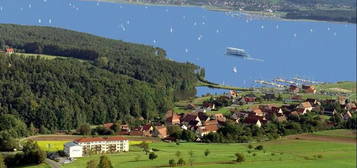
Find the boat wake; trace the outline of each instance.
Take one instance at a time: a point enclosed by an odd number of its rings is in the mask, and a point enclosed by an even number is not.
[[[244,59],[251,61],[264,62],[264,60],[262,59],[249,57],[244,57]]]

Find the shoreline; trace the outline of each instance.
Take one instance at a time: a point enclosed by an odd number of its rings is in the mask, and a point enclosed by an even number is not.
[[[237,10],[224,8],[216,7],[211,7],[204,5],[200,6],[196,5],[185,5],[165,4],[150,3],[142,2],[131,2],[124,0],[80,0],[78,1],[97,2],[111,3],[120,4],[126,4],[139,5],[143,6],[144,5],[149,6],[153,6],[166,7],[164,6],[171,7],[190,7],[201,8],[209,11],[222,12],[235,12],[253,16],[259,17],[263,19],[268,19],[286,21],[308,22],[324,22],[328,23],[347,24],[351,24],[356,25],[356,23],[353,23],[345,21],[332,21],[324,20],[304,19],[291,19],[282,17],[281,13],[285,13],[283,12],[273,12],[259,11],[255,11]]]

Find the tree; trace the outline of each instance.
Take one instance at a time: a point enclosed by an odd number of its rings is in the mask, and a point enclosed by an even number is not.
[[[175,167],[176,165],[176,161],[174,159],[170,159],[169,162],[169,166],[171,167]]]
[[[29,128],[28,129],[29,135],[31,135],[32,136],[37,134],[36,128],[34,126],[32,122],[31,121]]]
[[[41,124],[39,131],[40,134],[50,134],[51,132],[49,129],[42,125]]]
[[[1,133],[0,136],[0,150],[3,151],[13,151],[13,150],[18,148],[19,144],[18,146],[18,141],[14,138],[13,138],[7,133]]]
[[[100,162],[99,160],[98,168],[114,168],[112,165],[111,161],[110,160],[107,156],[104,155],[100,157]]]
[[[159,155],[157,155],[153,152],[152,151],[149,155],[149,159],[152,160],[156,159],[158,156]]]
[[[116,122],[116,124],[115,122],[111,128],[115,133],[117,133],[121,131],[121,124],[118,122]]]
[[[6,168],[7,166],[5,164],[4,159],[2,154],[0,154],[0,168]]]
[[[143,141],[140,145],[139,143],[139,147],[142,148],[146,155],[150,152],[149,148],[149,144],[147,142]]]
[[[236,161],[236,162],[241,163],[239,162],[244,162],[245,160],[245,158],[243,154],[241,153],[235,153]]]
[[[185,165],[186,163],[181,157],[177,162],[178,165],[181,166]]]
[[[196,135],[193,131],[187,130],[183,130],[181,135],[181,139],[184,140],[189,141],[187,142],[191,142],[195,140],[196,139]]]
[[[283,99],[282,95],[280,94],[279,94],[276,100],[278,101],[282,101]]]
[[[98,164],[96,159],[95,161],[94,159],[87,162],[87,167],[85,168],[97,168]]]
[[[97,65],[104,67],[107,67],[109,62],[109,61],[108,57],[99,57],[96,61]]]
[[[7,114],[1,114],[0,117],[0,134],[7,134],[9,137],[16,138],[24,137],[28,135],[28,130],[25,123],[16,116],[15,115]]]
[[[24,164],[28,163],[32,163],[39,164],[43,162],[46,158],[47,154],[38,146],[37,142],[36,142],[32,140],[27,140],[23,145],[23,150],[22,148],[23,154],[23,156],[24,160],[20,161],[20,162]]]
[[[180,151],[176,151],[175,156],[178,158],[182,157],[181,156],[181,152]]]
[[[204,152],[204,154],[206,157],[210,154],[210,150],[208,149],[207,148]]]
[[[262,145],[258,145],[255,149],[256,150],[263,150],[264,147]]]
[[[188,153],[190,157],[189,159],[190,165],[191,167],[193,164],[194,159],[193,161],[193,159],[194,153],[191,149]]]
[[[81,135],[91,135],[91,128],[89,124],[87,122],[86,124],[82,124],[78,129],[77,132]]]
[[[171,137],[175,138],[176,139],[180,139],[182,134],[182,130],[179,126],[175,125],[171,125],[173,126],[169,126],[167,127],[168,133],[170,136]]]

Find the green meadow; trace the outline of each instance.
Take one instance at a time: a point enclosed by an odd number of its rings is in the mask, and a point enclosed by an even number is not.
[[[191,167],[189,160],[190,160],[189,152],[193,151],[193,163],[192,167],[213,168],[251,168],[255,167],[282,168],[315,168],[319,167],[330,168],[356,168],[356,145],[352,143],[346,143],[330,141],[313,141],[294,139],[283,139],[277,140],[260,143],[253,143],[252,146],[263,145],[264,149],[260,151],[248,148],[248,144],[214,144],[192,143],[181,143],[178,145],[174,143],[166,143],[162,142],[150,144],[150,148],[158,149],[159,151],[155,152],[159,157],[154,160],[149,160],[147,155],[141,149],[136,146],[130,146],[130,152],[108,155],[111,159],[112,163],[115,168],[142,168],[169,167],[168,163],[170,159],[179,160],[175,152],[180,151],[181,157],[186,161],[186,165],[181,167]],[[94,159],[99,160],[99,154],[87,157],[79,158],[72,163],[62,166],[65,168],[80,168],[85,166],[87,161]],[[245,157],[245,162],[241,163],[235,163],[234,161],[236,152],[244,153]],[[204,156],[204,152],[207,148],[210,152],[209,156]]]
[[[314,135],[327,136],[334,137],[351,138],[356,138],[356,131],[353,131],[345,129],[338,129],[334,130],[331,130],[321,131],[313,133]]]

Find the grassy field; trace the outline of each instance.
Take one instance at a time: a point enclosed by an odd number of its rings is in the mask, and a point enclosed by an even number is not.
[[[71,141],[37,141],[38,144],[41,149],[45,151],[50,152],[61,150],[63,150],[65,142],[66,143]],[[128,142],[130,143],[128,144],[132,145],[136,145],[141,143],[144,141],[132,140]],[[146,142],[150,143],[152,142],[148,141]]]
[[[130,146],[130,152],[108,155],[110,158],[115,168],[125,168],[136,167],[140,168],[163,167],[168,166],[168,160],[179,158],[174,154],[179,150],[181,155],[188,165],[182,167],[189,167],[189,151],[193,151],[193,167],[212,168],[251,168],[255,167],[282,168],[314,168],[318,167],[331,168],[356,168],[356,145],[352,143],[345,143],[337,141],[324,141],[288,139],[283,139],[260,143],[252,144],[254,147],[260,144],[264,146],[264,150],[260,151],[253,150],[248,154],[248,144],[210,144],[188,143],[181,143],[179,146],[174,143],[166,143],[162,142],[150,144],[150,148],[155,148],[161,150],[155,153],[159,156],[156,160],[149,160],[147,155],[139,148],[135,146]],[[78,168],[85,167],[87,161],[94,159],[98,160],[99,156],[96,155],[77,159],[74,163],[64,165],[64,168]],[[239,151],[245,155],[246,161],[240,164],[236,164],[232,161],[235,159],[234,154]],[[343,133],[351,132],[348,130],[338,130],[334,131],[321,132],[321,134],[339,135]],[[210,153],[206,158],[203,153],[206,149],[210,149]],[[321,158],[316,157],[320,154]]]
[[[335,130],[330,130],[322,131],[314,133],[314,135],[327,136],[335,137],[352,138],[356,138],[356,131],[354,131],[343,129],[339,129]]]
[[[50,60],[54,59],[59,58],[67,59],[67,57],[55,56],[50,55],[38,54],[22,53],[17,53],[15,54],[27,57],[39,57]]]
[[[63,150],[65,142],[66,143],[70,141],[37,141],[38,144],[41,149],[45,151],[51,152],[61,150]]]
[[[86,60],[79,59],[75,58],[67,57],[59,56],[47,55],[43,54],[39,54],[23,53],[16,53],[16,55],[27,57],[38,57],[49,60],[58,59],[73,59],[77,60],[81,62],[85,62]]]
[[[356,95],[357,89],[357,82],[356,82],[344,81],[346,82],[341,82],[333,83],[318,85],[316,88],[319,90],[323,90],[331,92],[349,93],[350,95],[350,99],[355,100],[357,99],[357,93]]]
[[[345,81],[347,82],[341,82],[333,83],[318,85],[317,88],[320,89],[325,89],[330,90],[334,88],[339,88],[343,89],[347,91],[354,92],[356,92],[357,83],[355,82],[351,82]]]

